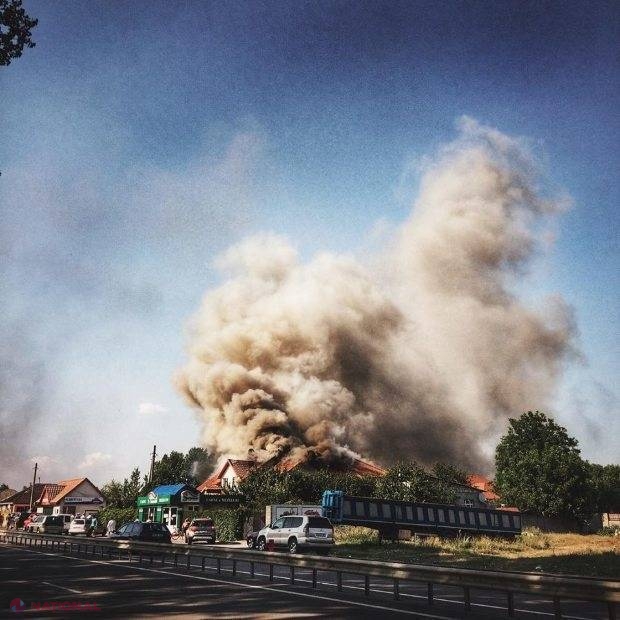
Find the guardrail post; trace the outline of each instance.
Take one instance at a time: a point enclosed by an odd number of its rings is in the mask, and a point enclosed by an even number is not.
[[[173,554],[174,558],[174,567],[177,567],[178,565],[178,558],[177,553],[175,553]]]
[[[273,582],[274,580],[274,568],[273,564],[270,564],[269,567],[269,581]]]
[[[290,568],[290,584],[293,585],[294,585],[295,581],[295,568],[296,567],[292,566]]]
[[[201,563],[201,569],[204,573],[205,569],[205,561],[206,559],[203,555]]]
[[[507,602],[508,616],[513,617],[515,612],[514,607],[514,595],[512,592],[508,592],[507,595]]]
[[[149,557],[150,560],[149,565],[153,565],[154,558],[154,554],[152,552]]]
[[[399,600],[399,581],[398,579],[394,579],[393,589],[394,597],[395,600]]]
[[[161,565],[162,567],[165,566],[165,560],[166,554],[164,553],[162,554],[162,558]]]
[[[367,574],[364,578],[364,592],[365,596],[369,596],[370,594],[370,578]]]
[[[561,600],[557,597],[553,599],[554,609],[554,616],[556,620],[561,620],[562,616],[561,606],[560,601]]]
[[[465,587],[463,588],[464,592],[464,599],[465,611],[468,612],[471,610],[470,587]]]
[[[317,569],[315,568],[313,568],[312,573],[312,588],[315,589],[316,589],[317,585]]]
[[[609,620],[616,620],[615,606],[615,602],[608,602],[608,608]]]
[[[217,560],[217,573],[218,575],[221,574],[221,558],[218,557]]]
[[[237,563],[236,559],[233,559],[232,562],[232,576],[235,577],[236,575],[237,567]]]
[[[252,561],[250,563],[250,577],[253,578],[254,578],[255,574],[255,563],[256,562]]]
[[[186,570],[190,571],[191,561],[191,555],[188,553],[187,557]]]
[[[341,571],[337,571],[337,589],[340,593],[342,590],[342,573]]]

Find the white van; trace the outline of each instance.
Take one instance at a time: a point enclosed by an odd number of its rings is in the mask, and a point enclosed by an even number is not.
[[[271,525],[260,530],[257,536],[256,545],[260,551],[264,551],[272,545],[276,547],[287,547],[290,553],[296,553],[302,549],[311,549],[320,552],[327,553],[334,544],[334,529],[329,519],[321,516],[302,515],[298,516],[285,516],[275,520]]]

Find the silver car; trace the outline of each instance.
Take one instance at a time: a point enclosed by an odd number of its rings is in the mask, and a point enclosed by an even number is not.
[[[334,543],[334,529],[329,519],[319,516],[306,515],[302,516],[283,516],[270,525],[260,530],[257,536],[257,546],[259,550],[266,550],[272,547],[277,548],[285,547],[292,553],[296,553],[302,549],[316,550],[320,553],[328,553]]]
[[[29,531],[44,534],[63,534],[64,523],[61,516],[43,515],[38,517],[32,521],[29,527]]]

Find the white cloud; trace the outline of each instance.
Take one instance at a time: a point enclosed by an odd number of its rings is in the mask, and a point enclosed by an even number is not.
[[[46,455],[40,455],[38,456],[34,456],[30,459],[32,463],[36,463],[39,469],[42,468],[46,468],[59,463],[58,458]]]
[[[111,460],[111,455],[100,452],[94,452],[85,455],[84,460],[78,465],[79,469],[84,469],[93,467],[107,462]]]
[[[152,415],[167,412],[167,408],[159,404],[147,402],[143,402],[139,404],[138,410],[139,414],[144,415]]]

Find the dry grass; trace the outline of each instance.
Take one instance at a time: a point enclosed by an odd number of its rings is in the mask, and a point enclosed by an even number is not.
[[[526,531],[520,536],[510,539],[493,538],[484,536],[443,539],[436,537],[415,537],[409,541],[379,544],[376,532],[365,528],[344,526],[336,528],[337,544],[335,551],[336,556],[401,562],[430,564],[482,569],[532,571],[607,577],[616,577],[620,572],[620,563],[618,553],[620,538],[612,536],[543,533],[535,529]]]

